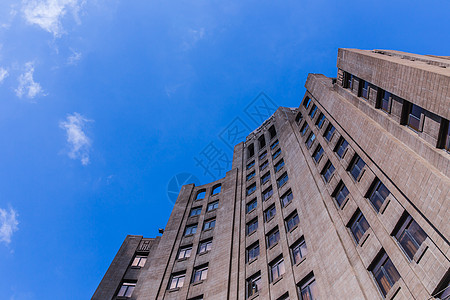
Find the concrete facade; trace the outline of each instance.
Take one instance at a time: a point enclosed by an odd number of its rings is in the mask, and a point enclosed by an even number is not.
[[[450,247],[449,243],[450,171],[449,137],[450,101],[450,60],[444,57],[428,56],[385,50],[338,49],[337,71],[336,79],[310,73],[305,86],[307,91],[298,108],[280,108],[244,141],[234,147],[232,168],[223,179],[201,186],[187,185],[182,187],[163,235],[154,239],[132,236],[127,237],[91,299],[187,299],[191,300],[208,299],[445,299],[450,296]]]

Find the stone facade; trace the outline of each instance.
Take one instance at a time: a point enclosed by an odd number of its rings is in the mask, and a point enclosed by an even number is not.
[[[450,109],[450,59],[443,57],[427,56],[384,50],[339,49],[337,62],[338,72],[336,79],[310,73],[305,84],[307,91],[298,108],[279,108],[269,119],[234,148],[232,169],[220,180],[201,186],[187,185],[182,187],[163,235],[154,239],[147,239],[140,236],[127,236],[92,299],[243,299],[443,299],[449,297],[450,261],[449,235],[450,179],[449,129]]]

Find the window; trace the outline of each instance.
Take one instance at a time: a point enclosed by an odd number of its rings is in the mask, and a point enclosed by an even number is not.
[[[287,172],[286,172],[278,178],[277,183],[278,188],[282,187],[288,180],[289,179],[288,176]]]
[[[258,139],[259,145],[259,149],[261,149],[265,147],[266,145],[266,143],[264,135],[261,135]]]
[[[184,234],[185,236],[193,234],[195,234],[197,229],[197,224],[193,225],[191,225],[187,226],[185,230],[185,234]]]
[[[279,142],[277,139],[275,142],[271,144],[270,148],[273,149],[279,144]]]
[[[281,198],[281,203],[284,208],[288,203],[290,203],[291,202],[293,198],[293,194],[292,194],[291,190],[287,190],[289,191],[285,193]]]
[[[275,205],[271,205],[264,213],[265,221],[267,222],[272,219],[275,215],[276,214],[276,210]]]
[[[255,259],[259,256],[260,250],[259,246],[259,242],[256,242],[256,243],[247,248],[247,262],[249,262]]]
[[[303,125],[304,126],[302,126],[300,131],[302,136],[304,136],[306,133],[309,127],[308,123],[305,121]]]
[[[272,159],[276,159],[281,153],[281,149],[279,149],[273,154]]]
[[[258,226],[258,221],[256,217],[255,219],[254,219],[248,223],[247,224],[247,235],[249,235],[257,230]]]
[[[204,253],[205,253],[211,250],[212,244],[212,239],[208,239],[210,240],[207,240],[200,242],[198,252],[199,254]]]
[[[215,195],[220,193],[221,191],[221,184],[219,184],[213,187],[211,195]]]
[[[253,193],[256,189],[256,183],[251,184],[248,188],[247,186],[246,194],[247,196]]]
[[[205,190],[201,190],[197,193],[196,200],[199,200],[204,199],[206,192]]]
[[[246,287],[247,293],[247,298],[252,297],[250,296],[256,295],[259,291],[261,287],[261,277],[260,272],[257,272],[257,273],[246,280],[247,289]]]
[[[303,119],[302,113],[300,112],[296,115],[295,122],[298,123]]]
[[[247,170],[251,168],[255,165],[255,161],[254,160],[252,161],[248,164],[247,163],[247,168],[246,166]]]
[[[324,168],[321,173],[324,179],[327,183],[329,182],[335,170],[335,168],[329,159],[327,163],[326,163]]]
[[[312,132],[311,132],[306,141],[306,145],[308,149],[311,147],[316,137],[314,133]]]
[[[317,111],[317,106],[314,104],[311,109],[310,113],[309,114],[310,118],[313,119]]]
[[[199,295],[201,296],[195,296],[197,297],[186,299],[189,300],[204,300],[204,299],[203,295]]]
[[[215,227],[216,219],[209,219],[211,220],[206,220],[203,226],[203,230],[206,230],[211,229]]]
[[[261,180],[261,184],[264,184],[270,180],[270,172],[268,172],[262,176]]]
[[[400,277],[398,272],[390,259],[384,251],[373,261],[373,267],[370,269],[379,288],[385,297],[390,289]]]
[[[444,129],[444,138],[441,140],[445,141],[443,143],[443,147],[446,151],[450,152],[450,125],[448,120],[447,123],[447,128],[446,132]]]
[[[192,250],[192,245],[187,246],[181,247],[178,254],[177,259],[182,259],[189,258],[191,254]]]
[[[297,212],[295,211],[285,220],[286,226],[287,231],[289,232],[295,228],[298,225],[299,221],[299,217]]]
[[[144,267],[145,264],[147,260],[147,256],[143,256],[137,255],[134,259],[132,265],[132,267]]]
[[[259,160],[263,160],[267,155],[267,151],[265,151],[259,156]]]
[[[324,152],[324,151],[321,145],[319,144],[313,154],[314,161],[317,163],[319,162]]]
[[[281,296],[282,297],[277,298],[277,300],[289,300],[289,294],[287,291],[286,293]]]
[[[276,132],[275,127],[273,124],[269,129],[268,131],[270,136],[270,140],[271,139],[275,137],[277,133]]]
[[[349,144],[348,143],[343,137],[340,137],[340,138],[336,146],[335,151],[340,158],[342,159]]]
[[[123,282],[121,287],[117,295],[119,297],[131,297],[134,290],[136,286],[136,283]]]
[[[203,280],[207,279],[208,267],[208,265],[203,265],[205,266],[201,266],[194,269],[194,271],[192,283],[198,282]]]
[[[255,171],[250,172],[252,173],[247,174],[246,179],[248,181],[254,177],[255,175]]]
[[[195,207],[191,209],[190,216],[196,216],[201,214],[202,207]]]
[[[279,231],[277,226],[276,228],[271,231],[267,236],[267,248],[269,248],[273,246],[279,242],[280,236]]]
[[[423,230],[413,218],[409,214],[405,214],[400,220],[399,224],[397,225],[398,229],[395,235],[396,240],[397,239],[398,243],[410,260],[412,260],[415,254],[423,242],[427,237],[426,233]]]
[[[246,212],[248,213],[257,207],[257,200],[256,198],[252,200],[248,203],[247,202],[246,208]]]
[[[255,152],[254,148],[254,144],[250,144],[247,149],[248,149],[248,156],[249,158],[253,156]]]
[[[385,200],[390,194],[390,192],[382,182],[378,179],[377,178],[374,182],[372,190],[370,194],[369,199],[372,204],[378,213],[380,209]]]
[[[271,197],[273,193],[273,190],[271,185],[270,187],[263,191],[262,196],[262,200],[265,201]]]
[[[284,160],[282,159],[274,166],[275,168],[275,172],[278,172],[284,165]]]
[[[273,282],[282,276],[285,272],[285,267],[283,258],[281,256],[269,264],[270,274],[270,278],[271,282]]]
[[[316,122],[316,126],[320,129],[321,129],[326,119],[325,115],[322,113],[320,113],[320,114],[317,121]]]
[[[211,211],[217,209],[219,204],[219,201],[216,201],[209,203],[207,207],[207,211]]]
[[[357,211],[350,221],[349,226],[351,232],[357,244],[359,244],[359,242],[361,238],[370,226],[369,225],[367,221],[361,211],[358,209]]]
[[[324,134],[325,139],[329,142],[330,142],[333,135],[335,131],[335,127],[331,124],[329,124]]]
[[[381,90],[381,94],[379,107],[384,111],[388,113],[390,113],[390,100],[391,94],[388,92],[384,90],[379,89],[380,92]]]
[[[353,85],[353,75],[347,72],[343,73],[345,74],[345,78],[344,87],[347,88],[352,89]]]
[[[341,208],[349,193],[349,192],[345,185],[341,180],[336,189],[336,192],[334,193],[334,197],[340,208]]]
[[[366,99],[370,98],[369,97],[369,83],[366,81],[362,80],[360,81],[361,91],[360,96],[361,96]]]
[[[358,155],[356,155],[350,169],[350,173],[354,180],[358,181],[361,174],[362,170],[366,164],[365,163]]]
[[[293,263],[295,264],[299,263],[302,259],[302,258],[306,256],[307,252],[307,247],[304,239],[302,238],[294,244],[291,248]]]
[[[263,171],[269,164],[268,160],[266,160],[260,167],[260,171]]]
[[[420,124],[421,116],[423,113],[423,109],[417,105],[411,104],[410,106],[408,118],[407,123],[408,126],[416,131],[421,131]]]
[[[315,300],[319,299],[319,295],[316,284],[314,276],[312,274],[307,277],[307,278],[299,287],[301,300]]]
[[[309,106],[311,102],[311,99],[308,97],[307,96],[303,102],[303,106],[307,109]]]
[[[185,273],[181,273],[183,274],[173,274],[171,277],[171,279],[169,285],[169,289],[173,289],[180,288],[184,285],[185,275]]]

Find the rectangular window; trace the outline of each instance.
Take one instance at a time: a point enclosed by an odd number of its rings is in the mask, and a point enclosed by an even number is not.
[[[282,159],[273,167],[275,168],[275,172],[278,172],[284,165],[284,160]]]
[[[257,200],[256,198],[251,201],[247,203],[246,208],[246,212],[248,213],[257,207]]]
[[[192,250],[192,245],[187,246],[181,247],[178,254],[177,259],[182,259],[189,258],[191,254]]]
[[[280,236],[279,231],[277,226],[275,229],[270,232],[267,236],[267,248],[269,248],[279,242]]]
[[[320,129],[321,129],[326,119],[325,115],[322,113],[321,112],[316,123],[316,126]]]
[[[263,191],[262,196],[262,200],[265,201],[270,198],[273,194],[273,190],[271,185],[270,187]]]
[[[349,144],[348,143],[343,137],[340,137],[340,138],[335,148],[335,151],[340,158],[342,159]]]
[[[270,180],[270,172],[268,172],[262,176],[261,180],[261,184],[264,184]]]
[[[185,278],[185,274],[183,273],[184,274],[172,275],[171,278],[169,285],[169,289],[174,289],[183,287]]]
[[[247,174],[246,179],[246,181],[248,181],[254,177],[255,175],[255,171],[250,172],[252,173]]]
[[[247,262],[249,262],[255,259],[259,256],[260,251],[259,242],[256,242],[256,243],[247,248]]]
[[[211,250],[212,246],[212,239],[208,239],[210,240],[207,240],[200,242],[198,252],[199,254],[204,253],[205,253]]]
[[[137,255],[134,259],[132,265],[132,267],[140,267],[138,268],[144,267],[145,264],[147,260],[147,256],[143,256]]]
[[[278,188],[282,187],[285,183],[289,180],[287,172],[286,172],[278,178],[277,183]]]
[[[247,170],[251,168],[255,165],[255,161],[254,160],[252,161],[249,163],[248,162],[246,169],[247,167]]]
[[[316,137],[314,133],[312,132],[311,132],[306,141],[306,145],[308,149],[311,148],[312,145]]]
[[[329,142],[330,142],[333,135],[335,131],[335,127],[331,124],[329,124],[324,134],[325,139]]]
[[[361,175],[362,170],[366,164],[365,163],[357,154],[352,164],[351,165],[350,169],[350,173],[352,177],[355,181],[358,181],[359,179],[360,173]]]
[[[444,136],[442,140],[443,140],[443,147],[446,151],[450,152],[450,123],[448,120],[447,123],[447,130],[444,130],[444,132],[443,136]]]
[[[338,185],[334,194],[334,197],[339,207],[341,208],[349,193],[349,192],[345,185],[341,180],[340,183]]]
[[[119,291],[117,296],[120,297],[127,297],[127,298],[131,297],[134,290],[136,286],[136,283],[134,283],[124,282],[121,287]]]
[[[187,235],[195,234],[197,229],[197,224],[193,225],[191,225],[187,226],[185,230],[185,235],[184,233],[185,237]]]
[[[279,257],[269,264],[270,274],[270,278],[271,282],[273,282],[282,276],[285,272],[285,268],[284,261],[282,257]]]
[[[301,300],[315,300],[319,299],[319,295],[315,279],[313,275],[311,275],[305,280],[303,281],[306,283],[301,284],[299,287]]]
[[[247,292],[247,298],[249,298],[252,296],[256,295],[259,291],[261,287],[261,276],[259,271],[258,273],[257,273],[246,280]]]
[[[311,102],[311,99],[308,97],[307,96],[303,102],[303,106],[307,109],[309,106]]]
[[[219,204],[219,201],[216,201],[209,203],[207,207],[207,211],[211,211],[217,209]]]
[[[249,235],[257,230],[258,226],[258,221],[256,217],[255,219],[254,219],[248,223],[247,224],[247,235]]]
[[[385,200],[390,194],[390,192],[382,182],[378,179],[376,179],[373,185],[372,191],[370,193],[369,199],[372,204],[378,213],[380,209]]]
[[[275,142],[271,144],[270,148],[273,150],[279,143],[279,142],[277,139]]]
[[[285,220],[287,231],[289,232],[298,225],[299,221],[299,217],[297,212],[295,211]]]
[[[398,272],[390,259],[384,251],[374,260],[371,271],[378,286],[383,295],[386,296],[388,292],[395,283],[397,281],[401,278]]]
[[[265,147],[266,143],[264,135],[263,135],[261,136],[260,136],[258,140],[259,144],[259,149],[261,149]]]
[[[298,125],[303,119],[303,116],[301,112],[297,112],[299,113],[297,114],[295,120]]]
[[[284,208],[288,203],[290,203],[292,201],[293,197],[293,195],[290,189],[289,188],[288,192],[285,193],[281,198],[281,203]]]
[[[263,171],[269,164],[268,160],[266,160],[260,167],[260,171]]]
[[[202,207],[194,207],[196,208],[192,208],[190,214],[190,216],[196,216],[201,214]]]
[[[259,160],[263,160],[267,155],[267,151],[265,151],[259,156]]]
[[[254,144],[252,144],[248,146],[248,156],[249,158],[253,156],[255,152],[254,149]]]
[[[345,78],[344,87],[347,88],[352,89],[353,87],[353,75],[347,72],[343,73],[345,74]]]
[[[317,106],[314,104],[311,109],[310,113],[309,114],[310,118],[313,119],[317,111]]]
[[[276,132],[275,126],[273,124],[268,130],[270,138],[271,139],[275,137],[277,133]]]
[[[424,110],[420,107],[414,104],[411,104],[410,107],[407,123],[408,126],[416,131],[421,131],[420,125],[421,115],[423,114]]]
[[[302,126],[300,131],[302,136],[304,136],[306,133],[309,127],[308,123],[305,121],[303,125],[304,126]]]
[[[304,239],[302,238],[294,244],[291,248],[293,263],[296,264],[300,262],[302,258],[306,256],[307,252],[307,247]]]
[[[271,205],[264,213],[265,221],[267,222],[272,219],[275,215],[276,214],[276,210],[275,205]]]
[[[215,227],[216,219],[209,219],[211,220],[206,220],[203,227],[203,230],[206,230],[211,229]]]
[[[319,162],[324,152],[324,151],[320,144],[319,144],[313,154],[314,161],[317,163]]]
[[[349,227],[354,239],[358,245],[361,238],[368,229],[370,227],[367,221],[361,211],[358,209],[354,216],[352,218],[349,224]]]
[[[321,174],[326,182],[328,183],[330,180],[335,170],[335,168],[329,159],[328,161],[325,165],[324,169],[322,170]]]
[[[193,283],[208,279],[207,278],[208,268],[207,264],[206,266],[202,266],[194,269],[194,271],[192,283]]]
[[[360,83],[361,88],[361,92],[360,96],[364,97],[362,98],[368,99],[369,97],[369,83],[367,81],[361,80]]]
[[[388,92],[384,90],[382,90],[382,93],[380,103],[380,108],[384,111],[388,113],[390,113],[390,100],[391,94]]]
[[[251,184],[248,188],[247,186],[246,194],[247,196],[253,193],[256,189],[256,184],[255,183]]]
[[[277,158],[281,153],[281,149],[278,149],[272,156],[272,158],[273,160]]]
[[[412,260],[415,254],[420,247],[423,242],[427,237],[426,233],[423,230],[413,218],[409,214],[405,214],[400,220],[399,224],[397,226],[398,229],[396,230],[395,237],[397,239],[398,243],[410,260]]]

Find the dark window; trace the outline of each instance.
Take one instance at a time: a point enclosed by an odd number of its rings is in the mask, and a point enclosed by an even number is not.
[[[258,227],[258,221],[256,217],[255,219],[254,219],[248,223],[247,224],[247,235],[248,235],[256,231]]]
[[[260,171],[263,171],[269,164],[268,160],[266,160],[260,167]]]
[[[169,287],[167,288],[172,289],[179,288],[183,287],[185,278],[185,273],[180,274],[179,272],[178,274],[174,274],[172,275],[169,283]]]
[[[284,165],[284,161],[283,159],[281,160],[274,166],[275,170],[275,172],[278,172]]]
[[[288,180],[289,179],[288,176],[287,172],[286,172],[278,178],[277,183],[278,188],[282,187]]]
[[[251,211],[257,207],[257,200],[256,198],[254,199],[248,203],[247,203],[246,207],[246,211],[247,213]]]
[[[353,75],[347,72],[344,73],[345,77],[344,84],[344,88],[347,88],[352,89],[353,85]]]
[[[140,268],[144,267],[147,260],[147,256],[137,255],[134,259],[132,263],[132,267]]]
[[[366,164],[365,163],[360,157],[356,155],[350,169],[350,173],[354,180],[358,180],[362,170]]]
[[[349,144],[348,143],[343,137],[341,137],[338,142],[336,146],[335,151],[340,158],[344,158],[343,157],[345,153],[345,149],[346,150]]]
[[[305,135],[306,132],[309,127],[308,123],[305,121],[300,131],[302,136]]]
[[[306,141],[306,145],[308,149],[311,147],[316,137],[314,133],[312,132],[311,132]]]
[[[246,179],[248,181],[254,177],[255,175],[255,171],[250,172],[252,173],[247,174]]]
[[[185,234],[183,235],[187,236],[185,235],[195,234],[197,229],[197,224],[193,225],[191,225],[187,226],[185,230]]]
[[[306,108],[308,108],[311,102],[311,99],[308,97],[307,96],[303,102],[303,106]]]
[[[267,155],[267,151],[265,151],[259,156],[259,160],[263,160]]]
[[[334,197],[339,207],[343,207],[342,206],[347,197],[349,193],[349,192],[345,185],[341,180],[336,189],[336,192],[334,193]]]
[[[399,244],[411,261],[415,254],[427,236],[423,230],[413,218],[409,215],[405,214],[401,219],[398,225],[397,224],[398,229],[395,236]]]
[[[296,115],[295,122],[298,123],[303,119],[302,113],[300,112]]]
[[[292,230],[292,229],[298,225],[299,221],[299,217],[296,211],[294,211],[286,220],[286,227],[288,232]]]
[[[215,195],[220,193],[221,191],[221,184],[217,184],[219,185],[216,185],[213,187],[211,195]]]
[[[274,125],[273,125],[269,128],[268,132],[269,130],[270,139],[274,138],[276,135],[276,131]]]
[[[302,258],[306,256],[307,252],[307,247],[304,239],[302,238],[294,244],[291,248],[292,255],[293,259],[293,263],[296,264],[300,262]]]
[[[251,261],[255,259],[259,256],[260,251],[259,242],[256,242],[256,243],[247,248],[247,262]]]
[[[275,216],[276,212],[276,210],[275,205],[273,205],[269,207],[264,213],[265,218],[266,222],[270,220]]]
[[[271,144],[270,148],[273,149],[279,144],[279,142],[277,139],[275,142]]]
[[[383,295],[386,296],[390,289],[400,277],[398,272],[390,259],[384,251],[374,260],[373,264],[373,268],[370,269],[378,286]]]
[[[280,236],[279,231],[277,226],[276,228],[269,233],[268,232],[267,239],[267,248],[269,248],[279,242]]]
[[[421,114],[422,116],[424,110],[420,107],[416,105],[412,104],[411,103],[410,108],[407,123],[408,126],[413,129],[417,131],[420,131],[420,126]]]
[[[447,129],[445,134],[444,135],[444,149],[445,149],[450,152],[450,125],[448,121],[447,122]]]
[[[272,155],[272,159],[276,159],[281,153],[281,149],[279,149]]]
[[[247,298],[252,297],[250,296],[256,295],[259,291],[261,287],[261,276],[259,271],[258,273],[257,273],[246,280],[247,290]]]
[[[262,196],[262,200],[265,201],[273,195],[273,190],[271,185],[270,187],[263,191]]]
[[[206,192],[205,190],[201,190],[197,193],[196,200],[199,200],[204,199]]]
[[[370,98],[369,97],[369,83],[366,81],[361,80],[360,83],[361,88],[361,92],[360,96],[361,96],[366,99]]]
[[[313,275],[310,275],[304,282],[304,283],[299,286],[301,300],[315,300],[319,299],[319,295],[315,279]]]
[[[261,184],[264,184],[270,180],[270,172],[268,172],[262,176],[261,180]]]
[[[198,252],[199,254],[204,253],[205,253],[211,250],[212,246],[212,239],[208,239],[210,240],[207,240],[200,242]]]
[[[253,193],[256,189],[256,184],[254,183],[252,184],[248,187],[247,188],[246,192],[247,196]]]
[[[291,202],[293,198],[293,195],[290,189],[289,191],[284,194],[281,198],[281,203],[284,208],[288,203],[290,203]]]
[[[442,284],[439,285],[436,289],[437,293],[433,293],[437,299],[445,300],[449,300],[450,298],[450,273],[446,272],[448,273],[446,274]]]
[[[330,140],[331,142],[331,139],[335,131],[335,127],[331,124],[329,124],[324,134],[325,139],[329,142]]]
[[[216,220],[215,219],[211,219],[206,221],[205,222],[203,228],[203,230],[206,230],[211,229],[215,227]]]
[[[255,161],[254,160],[252,161],[248,164],[247,165],[247,169],[249,169],[255,165]]]
[[[192,208],[190,214],[190,216],[196,216],[201,214],[202,207],[194,207],[196,208]]]
[[[319,129],[322,128],[323,125],[326,119],[325,115],[322,113],[320,113],[320,114],[317,121],[316,120],[316,125]]]
[[[209,203],[207,207],[207,211],[211,211],[217,209],[219,204],[219,201],[216,201]]]
[[[388,92],[384,90],[379,89],[380,92],[381,90],[380,104],[381,105],[379,105],[382,110],[388,113],[390,113],[390,100],[391,94]]]
[[[121,287],[117,295],[119,297],[127,297],[127,298],[131,297],[136,285],[136,283],[124,282]]]
[[[259,144],[259,148],[261,149],[265,147],[266,143],[264,135],[261,135],[258,140]]]
[[[318,163],[324,152],[324,151],[320,144],[319,144],[313,154],[313,157],[316,163]]]
[[[314,104],[311,109],[310,113],[309,114],[310,118],[313,119],[317,111],[317,106]]]
[[[189,300],[204,300],[204,299],[203,295],[199,295],[201,296],[195,296],[197,297],[186,299]]]
[[[331,162],[331,161],[327,160],[329,161],[326,163],[324,168],[321,173],[323,177],[327,183],[330,181],[331,177],[333,174],[335,170],[335,168]]]
[[[253,156],[255,152],[254,148],[254,144],[252,144],[248,146],[248,157],[252,157]]]
[[[275,281],[276,280],[282,276],[285,272],[285,268],[284,261],[282,257],[279,257],[269,264],[270,274],[270,278],[271,282]]]
[[[182,259],[189,258],[191,254],[192,250],[192,245],[187,246],[181,247],[178,254],[177,259]]]
[[[194,269],[193,279],[192,281],[193,283],[201,281],[207,279],[208,267],[208,265],[203,265],[205,266],[201,266]]]
[[[357,211],[350,221],[349,227],[356,242],[358,245],[361,238],[370,226],[369,225],[367,221],[361,211],[357,210]]]
[[[286,293],[281,296],[282,297],[277,298],[277,300],[289,300],[289,294],[287,291]]]
[[[378,179],[377,178],[373,185],[372,191],[370,193],[369,199],[372,204],[378,213],[380,209],[385,200],[390,194],[390,192],[382,182]]]

